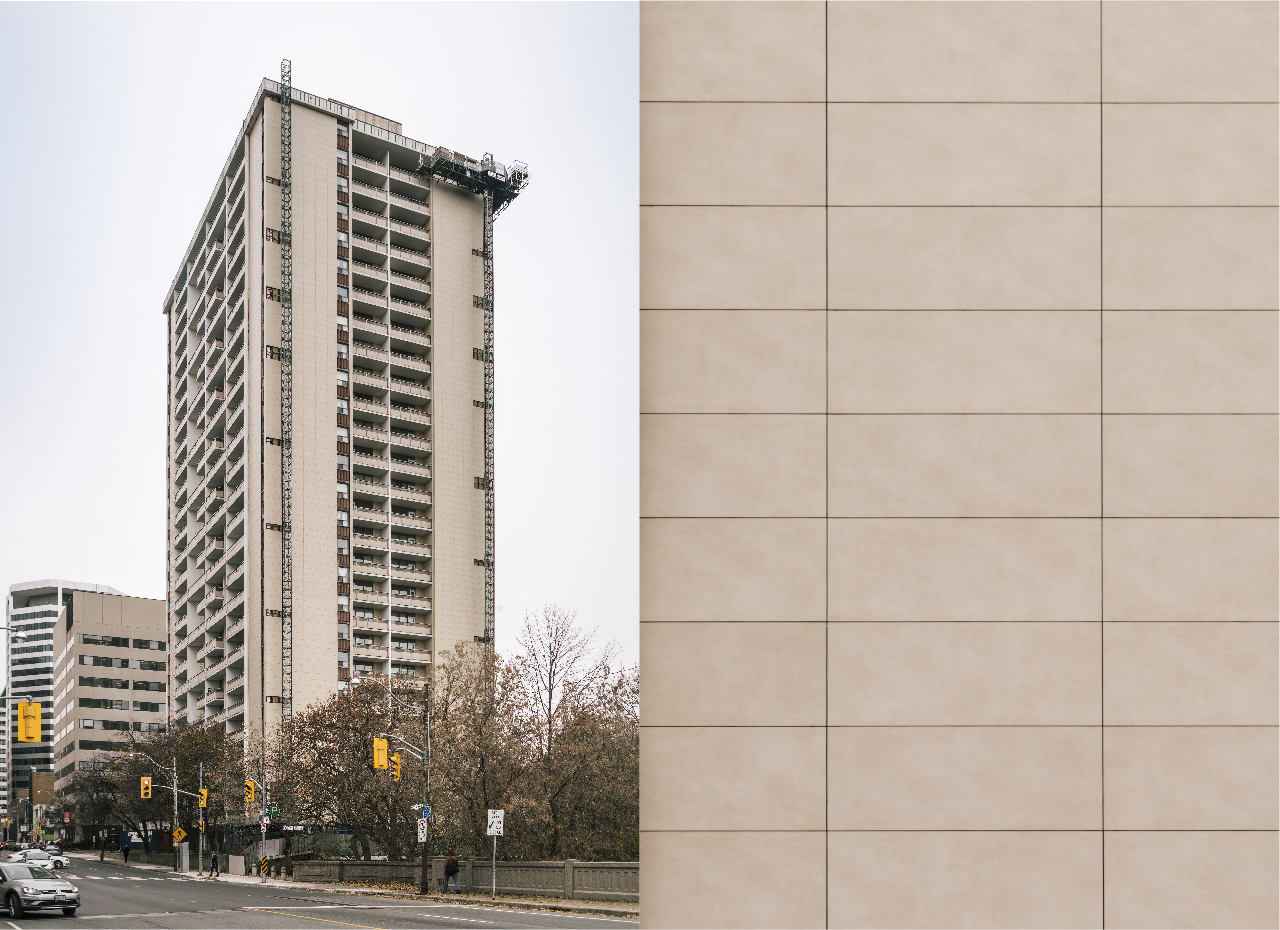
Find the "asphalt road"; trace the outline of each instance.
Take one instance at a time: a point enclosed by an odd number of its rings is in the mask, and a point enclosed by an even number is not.
[[[444,904],[381,896],[361,896],[176,878],[170,874],[127,867],[114,862],[73,858],[69,869],[62,873],[80,888],[82,904],[74,918],[63,917],[61,911],[35,912],[18,921],[6,916],[0,907],[0,929],[57,928],[173,928],[177,930],[212,930],[219,927],[240,930],[292,930],[299,927],[320,930],[353,927],[371,930],[399,930],[403,928],[474,928],[478,930],[505,930],[509,928],[573,928],[577,930],[628,930],[639,926],[635,920],[457,904]]]

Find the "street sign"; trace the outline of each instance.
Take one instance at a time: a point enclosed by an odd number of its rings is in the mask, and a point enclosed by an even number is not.
[[[272,803],[269,807],[269,814],[271,818],[278,819],[280,818],[280,809],[278,804]]]
[[[173,836],[176,842],[181,842],[187,834],[180,826],[179,828],[173,831]]]
[[[71,817],[70,812],[63,812],[63,823],[68,825],[71,821]]]
[[[417,819],[417,838],[418,842],[426,842],[427,838],[427,832],[428,822],[426,818]]]
[[[430,818],[431,814],[431,807],[424,805],[422,809],[422,818]]]
[[[488,812],[488,826],[486,835],[493,836],[499,836],[503,835],[503,828],[504,810],[500,809],[496,810],[490,809]]]

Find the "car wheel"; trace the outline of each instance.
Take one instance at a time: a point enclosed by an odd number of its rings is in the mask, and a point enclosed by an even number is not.
[[[64,916],[69,917],[74,917],[76,913],[76,907],[71,907],[69,908],[63,908],[63,912]]]
[[[8,907],[9,916],[14,919],[21,919],[24,913],[22,903],[19,895],[15,892],[10,892],[5,900]]]

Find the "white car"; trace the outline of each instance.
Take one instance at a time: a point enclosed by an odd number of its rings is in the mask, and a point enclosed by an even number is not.
[[[23,862],[51,869],[65,868],[69,866],[69,858],[59,855],[51,855],[43,850],[32,848],[19,851],[10,855],[7,861],[12,862]]]

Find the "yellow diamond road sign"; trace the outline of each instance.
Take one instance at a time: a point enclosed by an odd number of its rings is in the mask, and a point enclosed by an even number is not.
[[[180,843],[186,835],[186,832],[180,827],[173,832],[174,840]]]

